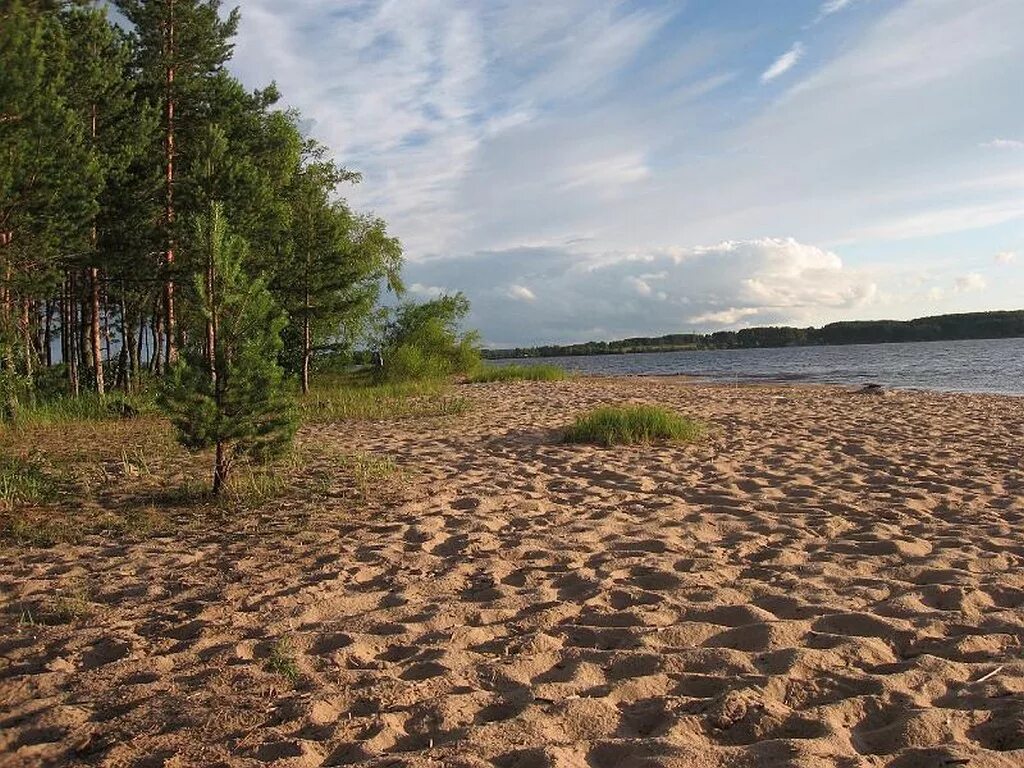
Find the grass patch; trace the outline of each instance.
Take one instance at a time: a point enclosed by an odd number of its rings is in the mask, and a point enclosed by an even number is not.
[[[696,439],[703,433],[703,426],[698,422],[658,406],[642,405],[603,406],[578,417],[565,435],[565,441],[572,443],[591,443],[607,447],[622,444],[650,443],[657,441],[677,441],[688,442]]]
[[[374,490],[379,489],[403,482],[406,474],[392,457],[365,453],[345,455],[342,460],[345,466],[350,472],[357,492],[362,496],[369,496]]]
[[[156,408],[151,396],[127,396],[117,391],[101,398],[94,393],[84,393],[78,397],[62,396],[25,406],[18,411],[16,425],[21,427],[48,424],[65,424],[87,421],[105,421],[122,419],[155,412]]]
[[[81,526],[68,515],[45,510],[35,513],[6,516],[0,524],[0,542],[6,542],[18,546],[48,548],[63,543],[75,543],[81,540],[83,533]]]
[[[470,400],[450,395],[448,382],[435,380],[388,383],[374,383],[368,374],[358,373],[321,378],[308,395],[300,400],[300,413],[304,423],[328,423],[349,420],[382,420],[434,416],[455,416],[466,412],[470,407]]]
[[[499,366],[493,365],[483,365],[468,377],[468,383],[481,383],[519,381],[561,381],[569,378],[569,374],[563,369],[556,366],[543,364],[527,365],[512,364]]]
[[[95,608],[90,591],[85,585],[77,581],[73,581],[65,587],[57,589],[57,593],[45,606],[41,616],[37,621],[50,624],[69,624],[82,619],[92,614]]]
[[[286,679],[293,685],[299,681],[300,671],[297,663],[295,650],[290,638],[284,636],[275,641],[271,647],[265,663],[266,670],[280,675]]]
[[[0,461],[0,510],[9,510],[25,504],[41,504],[54,501],[58,494],[58,485],[54,478],[36,461],[2,457]]]

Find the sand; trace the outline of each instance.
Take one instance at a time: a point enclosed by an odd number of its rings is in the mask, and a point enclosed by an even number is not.
[[[392,501],[340,512],[306,531],[254,534],[240,521],[221,530],[127,543],[95,538],[74,546],[0,553],[0,585],[6,617],[0,633],[0,765],[186,766],[328,765],[600,768],[748,766],[1010,767],[1024,765],[1024,399],[992,396],[899,393],[880,398],[827,388],[725,387],[667,379],[592,379],[560,383],[463,386],[477,408],[458,418],[304,428],[300,439],[389,455],[411,473],[405,488]],[[607,449],[559,444],[558,432],[580,408],[628,400],[661,402],[707,421],[710,434],[698,444]],[[67,626],[25,626],[15,612],[78,579],[92,584],[92,612]],[[268,660],[294,660],[294,683]]]

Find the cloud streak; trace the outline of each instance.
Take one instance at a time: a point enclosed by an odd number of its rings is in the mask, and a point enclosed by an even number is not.
[[[796,41],[791,48],[777,58],[760,76],[760,80],[763,84],[767,84],[788,72],[800,61],[804,54],[804,47],[802,43]]]
[[[1024,140],[998,138],[983,143],[979,146],[986,149],[1009,150],[1024,150]]]

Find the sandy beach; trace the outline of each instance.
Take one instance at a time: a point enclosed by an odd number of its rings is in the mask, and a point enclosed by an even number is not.
[[[483,768],[799,767],[1008,768],[1024,764],[1024,398],[908,393],[868,396],[833,388],[733,387],[648,377],[460,386],[475,407],[455,418],[329,424],[302,428],[300,442],[391,457],[404,475],[399,486],[373,502],[339,509],[301,530],[256,529],[245,519],[136,542],[95,538],[50,549],[0,549],[0,766],[300,766],[349,765]],[[560,432],[577,412],[601,403],[656,402],[705,421],[709,433],[696,444],[602,448],[561,444]],[[18,621],[22,611],[76,582],[88,582],[94,610],[74,623],[51,626]]]

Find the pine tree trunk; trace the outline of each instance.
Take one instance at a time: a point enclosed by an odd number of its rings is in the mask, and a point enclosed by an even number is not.
[[[218,333],[218,321],[214,255],[212,243],[211,244],[207,265],[207,322],[208,366],[217,409],[221,410],[223,381],[218,375],[218,357],[217,353]],[[225,448],[223,440],[218,439],[216,446],[213,492],[215,496],[219,495],[227,478],[229,467],[225,454]]]
[[[154,352],[151,361],[151,372],[156,376],[162,375],[163,369],[162,361],[163,351],[163,315],[159,306],[155,310],[152,323],[153,345]]]
[[[230,464],[226,456],[225,446],[223,441],[218,441],[216,445],[215,456],[215,462],[212,491],[214,496],[220,495],[227,481],[230,468]]]
[[[177,357],[177,350],[175,342],[176,324],[174,302],[174,288],[173,271],[175,256],[175,245],[173,235],[173,228],[175,220],[174,186],[175,180],[175,98],[174,87],[176,71],[174,62],[175,52],[175,29],[174,0],[168,0],[168,19],[165,29],[165,52],[167,64],[165,90],[165,222],[167,229],[167,248],[164,261],[166,271],[164,287],[164,302],[166,342],[165,356],[168,366],[174,363]]]
[[[111,324],[112,313],[109,306],[109,293],[105,288],[101,290],[101,316],[103,319],[103,342],[105,353],[105,359],[109,361],[113,360]]]
[[[96,392],[102,398],[105,394],[105,380],[101,342],[99,270],[96,266],[89,269],[90,289],[90,342]]]
[[[129,313],[125,292],[124,280],[121,279],[121,290],[120,307],[122,324],[121,339],[123,358],[125,362],[123,387],[126,393],[134,392],[134,380],[137,363],[135,356],[136,347],[134,318]]]
[[[139,315],[139,327],[135,357],[132,363],[132,375],[135,386],[141,388],[142,361],[144,358],[144,346],[147,328],[144,314],[140,308]]]
[[[17,365],[15,358],[14,325],[12,301],[10,286],[11,278],[11,269],[8,264],[5,268],[3,285],[0,291],[0,351],[3,357],[3,366],[8,378],[7,384],[4,388],[3,419],[12,422],[17,419],[18,409],[18,401],[15,383],[17,379]]]
[[[76,311],[75,286],[75,277],[73,271],[68,274],[66,301],[66,308],[67,312],[65,332],[67,348],[67,355],[66,361],[70,387],[73,395],[77,397],[80,393],[79,369],[78,362],[77,337],[78,333]]]
[[[53,367],[52,341],[53,335],[53,324],[54,304],[51,297],[45,301],[45,316],[43,337],[44,355],[47,368]]]
[[[61,284],[61,290],[58,309],[60,318],[60,356],[61,362],[67,365],[69,356],[68,349],[68,329],[69,325],[68,320],[67,285],[67,274]]]
[[[309,373],[311,353],[311,334],[309,312],[310,299],[307,287],[305,294],[305,311],[303,323],[303,356],[302,363],[301,384],[302,394],[305,395],[309,393]]]
[[[24,370],[25,374],[30,380],[33,375],[34,371],[34,353],[35,347],[32,340],[32,328],[30,306],[30,300],[27,298],[23,298],[21,308],[21,316],[20,323],[22,334],[22,341],[24,349]]]

